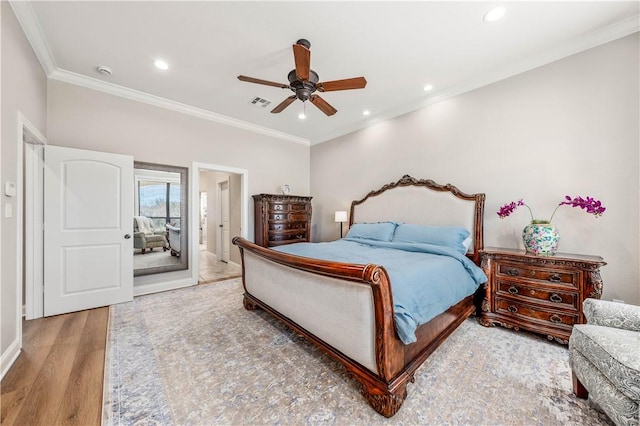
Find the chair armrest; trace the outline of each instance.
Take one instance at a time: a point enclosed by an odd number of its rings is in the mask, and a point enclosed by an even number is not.
[[[586,298],[583,303],[584,314],[588,324],[604,326],[635,331],[640,331],[640,306],[600,300],[591,298]]]

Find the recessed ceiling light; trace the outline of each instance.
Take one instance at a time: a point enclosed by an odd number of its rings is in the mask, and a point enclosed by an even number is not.
[[[492,9],[491,9],[485,14],[483,18],[484,22],[488,23],[497,21],[502,18],[505,14],[506,10],[503,6],[499,6]]]
[[[433,86],[429,84],[428,84],[424,86],[423,90],[427,92],[432,90],[433,88]]]
[[[298,118],[302,120],[305,119],[306,119],[306,114],[304,112],[300,112],[302,113],[299,113]]]
[[[363,115],[367,116],[370,115],[370,111],[368,110],[364,110],[363,113]]]
[[[159,69],[164,70],[168,70],[169,66],[167,62],[163,60],[159,59],[154,61],[154,65]]]

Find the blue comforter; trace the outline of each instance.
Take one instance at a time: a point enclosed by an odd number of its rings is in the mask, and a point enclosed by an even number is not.
[[[322,243],[300,243],[281,246],[273,249],[283,252],[300,256],[332,261],[360,264],[375,264],[383,266],[391,278],[396,330],[403,343],[408,344],[416,341],[415,331],[418,326],[427,322],[467,296],[473,294],[481,283],[487,282],[487,278],[483,271],[464,255],[453,249],[442,246],[427,244],[403,243],[344,238],[337,241]]]

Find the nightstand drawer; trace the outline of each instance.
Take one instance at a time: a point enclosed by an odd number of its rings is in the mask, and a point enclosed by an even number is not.
[[[521,299],[526,302],[539,303],[546,304],[553,308],[561,308],[571,310],[579,310],[579,293],[575,292],[565,292],[552,289],[548,289],[544,287],[533,287],[506,280],[498,280],[497,295],[508,295],[514,298]]]
[[[498,314],[511,315],[518,317],[525,317],[529,319],[533,319],[543,323],[548,323],[548,325],[561,326],[573,326],[573,324],[578,323],[578,313],[573,314],[568,312],[549,310],[529,305],[525,303],[521,303],[511,300],[499,298],[496,298],[496,306]]]
[[[519,278],[539,282],[544,284],[577,287],[580,279],[578,271],[571,271],[549,268],[545,268],[538,266],[532,266],[506,262],[497,264],[497,273],[498,277],[506,277]]]

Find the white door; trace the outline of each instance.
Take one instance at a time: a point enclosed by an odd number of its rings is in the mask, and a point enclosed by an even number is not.
[[[221,260],[224,262],[229,262],[230,240],[229,215],[229,181],[227,180],[220,183],[221,203],[220,202],[221,214],[221,236],[222,256]]]
[[[105,153],[49,145],[45,147],[44,202],[44,315],[48,316],[129,301],[133,299],[133,175],[133,156]]]

